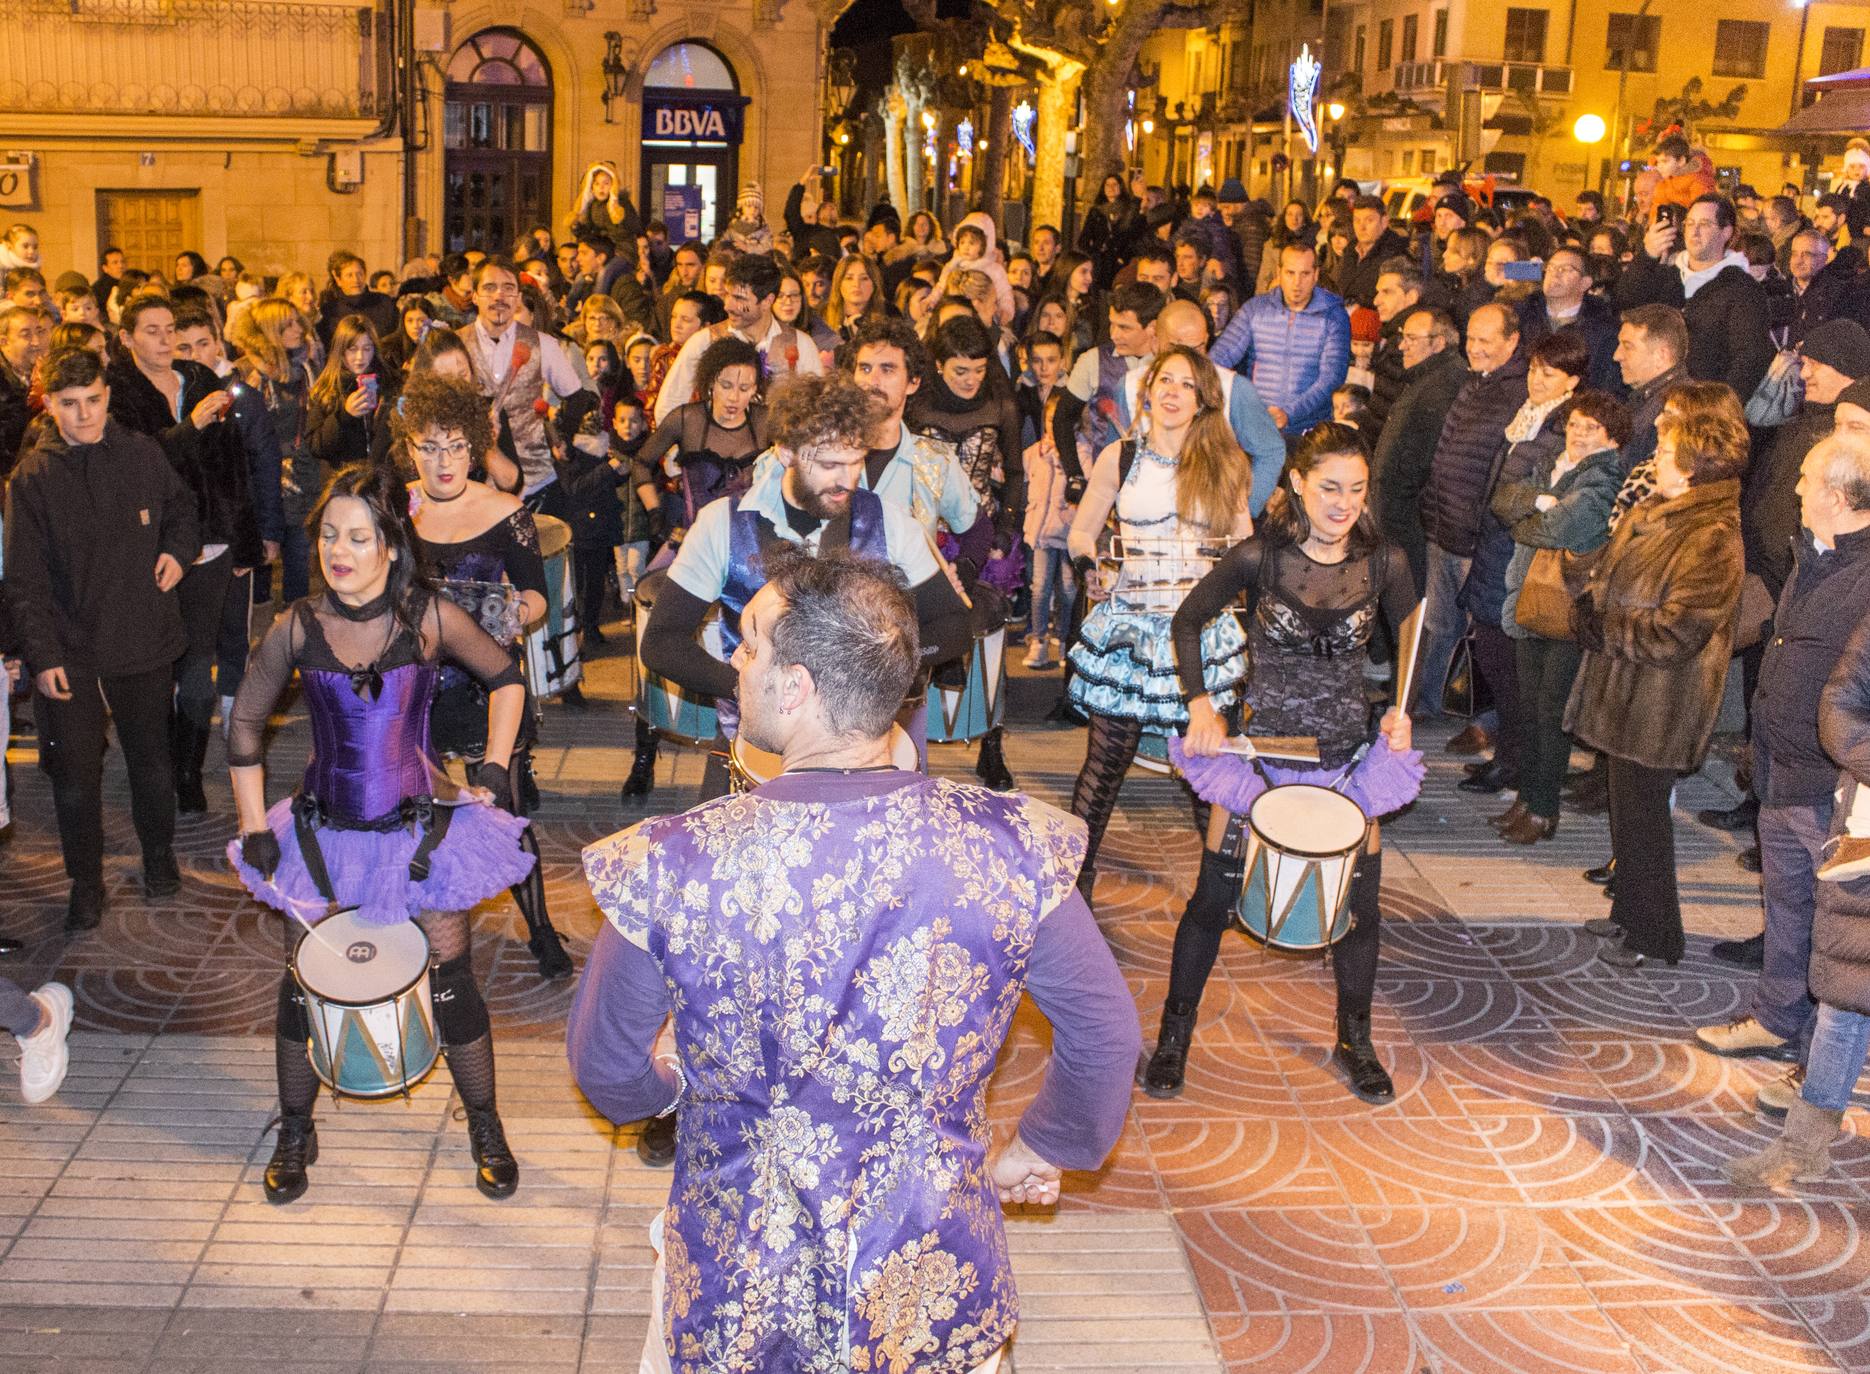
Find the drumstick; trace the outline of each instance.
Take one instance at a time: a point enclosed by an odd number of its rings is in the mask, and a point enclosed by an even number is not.
[[[1410,714],[1410,702],[1425,622],[1426,599],[1418,602],[1414,610],[1405,618],[1397,636],[1397,661],[1398,689],[1394,699],[1397,709],[1404,715]]]

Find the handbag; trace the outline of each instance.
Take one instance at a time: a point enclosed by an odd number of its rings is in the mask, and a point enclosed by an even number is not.
[[[1477,677],[1473,656],[1473,636],[1470,628],[1457,643],[1451,657],[1441,696],[1441,709],[1444,714],[1472,719],[1481,709],[1477,696]]]
[[[1554,548],[1539,548],[1534,554],[1520,588],[1515,611],[1515,623],[1533,635],[1544,639],[1567,641],[1572,640],[1572,597],[1566,588],[1563,573],[1565,551]]]
[[[1750,426],[1768,428],[1784,425],[1797,415],[1802,405],[1804,394],[1800,354],[1794,349],[1784,349],[1776,354],[1767,372],[1746,404],[1745,416]]]

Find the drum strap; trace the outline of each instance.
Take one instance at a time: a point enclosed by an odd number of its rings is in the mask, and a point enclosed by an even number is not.
[[[455,808],[436,804],[430,796],[407,799],[395,814],[395,829],[407,823],[417,829],[419,841],[409,861],[408,872],[411,881],[421,883],[429,878],[433,855],[446,836]],[[302,792],[295,797],[291,808],[295,834],[308,877],[327,902],[336,903],[337,899],[317,836],[323,816],[316,799]]]
[[[315,887],[327,902],[335,905],[337,901],[317,837],[319,809],[315,798],[301,792],[295,798],[291,808],[298,847],[307,872]]]

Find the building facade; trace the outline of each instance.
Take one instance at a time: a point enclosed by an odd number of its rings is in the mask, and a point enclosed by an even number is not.
[[[766,187],[769,217],[777,220],[786,191],[818,157],[824,37],[840,3],[821,13],[812,0],[563,0],[559,5],[336,0],[10,0],[0,7],[0,198],[0,217],[36,225],[49,263],[88,266],[108,243],[124,247],[132,265],[168,270],[179,250],[235,256],[256,271],[319,270],[334,248],[359,250],[374,269],[456,246],[501,248],[536,223],[563,234],[588,165],[611,161],[647,218],[676,208],[704,235],[725,226],[741,183],[756,179]]]
[[[1765,4],[1758,0],[1579,0],[1574,3],[1498,4],[1467,0],[1262,0],[1245,24],[1157,34],[1144,51],[1145,84],[1137,96],[1153,127],[1139,134],[1139,159],[1153,179],[1191,184],[1238,175],[1253,194],[1275,197],[1325,185],[1338,173],[1362,180],[1392,182],[1463,164],[1567,197],[1588,186],[1619,190],[1623,158],[1646,156],[1655,102],[1680,97],[1691,81],[1701,82],[1696,98],[1714,107],[1691,122],[1727,181],[1775,192],[1784,181],[1813,189],[1843,140],[1782,135],[1778,129],[1805,100],[1804,81],[1864,65],[1870,3]],[[1283,116],[1289,71],[1303,47],[1319,59],[1317,152]],[[1597,115],[1606,133],[1596,144],[1579,143],[1574,130],[1583,115]],[[1325,112],[1333,101],[1344,109],[1341,121]],[[1737,86],[1745,89],[1729,109],[1725,100]]]

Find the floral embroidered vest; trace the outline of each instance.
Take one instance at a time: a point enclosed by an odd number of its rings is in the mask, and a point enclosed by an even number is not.
[[[619,931],[658,958],[669,984],[686,1082],[673,1184],[664,1223],[667,1337],[675,1369],[683,1373],[962,1374],[988,1358],[1010,1336],[1018,1315],[999,1202],[987,1172],[986,1086],[1022,992],[1027,960],[1041,920],[1070,893],[1085,846],[1084,824],[1041,802],[920,776],[883,794],[835,803],[765,800],[758,790],[641,823],[585,851],[586,870],[599,905]]]

